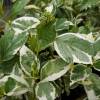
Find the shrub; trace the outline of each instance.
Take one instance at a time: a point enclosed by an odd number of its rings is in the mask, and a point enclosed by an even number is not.
[[[73,89],[82,84],[87,95],[82,99],[95,100],[100,100],[100,79],[99,75],[100,67],[100,25],[99,21],[100,17],[100,6],[99,8],[100,0],[1,0],[0,3],[0,62],[0,96],[1,100],[54,100],[62,94],[66,92],[66,96],[70,94],[70,89]]]

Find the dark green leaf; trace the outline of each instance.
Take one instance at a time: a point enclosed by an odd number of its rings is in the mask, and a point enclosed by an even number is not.
[[[38,40],[38,44],[39,50],[45,49],[47,46],[54,42],[54,41],[56,37],[56,33],[54,25],[51,23],[47,24],[40,24],[37,29]]]
[[[28,34],[26,32],[24,33],[16,34],[12,32],[7,32],[9,33],[5,33],[4,37],[3,35],[1,39],[0,37],[0,62],[5,61],[7,61],[13,58],[15,54],[16,54],[23,44],[25,44],[27,37]]]
[[[7,82],[5,84],[5,91],[6,93],[10,92],[14,89],[16,84],[15,80],[9,77]]]

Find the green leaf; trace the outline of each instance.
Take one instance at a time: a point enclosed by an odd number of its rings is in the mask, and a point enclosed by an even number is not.
[[[26,32],[33,28],[33,29],[37,27],[37,26],[40,22],[37,18],[25,16],[18,18],[13,21],[12,24],[12,28],[14,29],[15,33],[19,33]]]
[[[27,93],[29,90],[27,88],[20,86],[16,86],[14,89],[6,94],[8,96],[17,96]]]
[[[4,97],[5,94],[4,85],[0,85],[0,98]]]
[[[32,67],[32,66],[35,61],[35,56],[33,52],[28,48],[24,45],[20,50],[20,64],[22,69],[26,74],[30,76],[31,75]],[[35,67],[37,67],[36,65]]]
[[[71,76],[70,76],[72,83],[73,85],[73,83],[81,81],[87,78],[88,76],[87,72],[86,74],[87,67],[81,64],[77,64],[79,65],[75,65],[71,72]]]
[[[18,58],[19,60],[18,56],[13,56],[15,57],[10,60],[6,61],[0,63],[0,71],[6,74],[10,73],[13,69],[13,68],[16,63],[17,61],[18,63]]]
[[[100,52],[100,37],[95,41],[94,45],[95,55],[99,52]]]
[[[19,76],[23,76],[23,72],[20,66],[19,62],[15,63],[15,65],[13,67],[13,69],[11,73],[12,74]]]
[[[16,83],[15,80],[9,77],[7,82],[5,84],[5,92],[7,93],[11,91],[15,88]]]
[[[68,73],[62,76],[63,80],[64,84],[63,82],[64,86],[64,89],[67,95],[70,94],[70,81],[71,83],[70,76],[70,72],[68,72]],[[61,91],[60,90],[60,92],[61,92]]]
[[[96,60],[98,61],[95,61],[93,65],[96,70],[100,71],[100,60]]]
[[[5,89],[7,97],[8,96],[16,96],[21,95],[29,91],[30,91],[29,84],[25,79],[25,77],[23,75],[22,71],[19,67],[18,64],[15,64],[15,65],[12,72],[11,73],[11,74],[5,77],[1,80],[0,79],[1,83],[0,81],[1,84],[5,84]]]
[[[100,58],[100,51],[98,52],[97,52],[96,56],[94,58],[95,60],[99,60]]]
[[[54,41],[56,37],[56,33],[54,25],[51,23],[47,24],[40,24],[37,29],[38,40],[38,44],[39,50],[43,50],[44,49],[49,45],[54,42]]]
[[[69,21],[68,22],[66,18],[59,18],[61,19],[57,19],[56,24],[56,31],[59,31],[63,30],[68,29],[70,25],[73,25],[73,23]]]
[[[5,76],[1,78],[0,79],[0,86],[5,84],[7,81],[9,77],[10,76]]]
[[[27,37],[28,34],[26,32],[18,34],[14,34],[13,32],[7,32],[9,33],[5,33],[5,35],[0,38],[0,62],[5,61],[12,59],[14,55],[18,52],[22,45],[25,44]]]
[[[41,75],[41,78],[42,82],[53,81],[61,77],[62,76],[69,70],[70,66],[71,65],[69,65],[61,59],[56,59],[48,61],[43,67],[42,67],[40,75]]]
[[[27,81],[25,80],[23,76],[18,76],[13,74],[12,73],[9,77],[13,79],[17,82],[27,87],[29,87],[29,85]]]
[[[89,77],[85,80],[83,84],[84,86],[89,100],[99,100],[100,98],[100,77],[94,74],[90,73]]]
[[[93,89],[88,89],[90,88],[85,86],[85,90],[88,98],[88,100],[97,100],[96,95]]]
[[[66,33],[64,34],[63,34],[57,37],[54,43],[54,45],[55,49],[60,57],[64,60],[68,62],[82,63],[85,64],[92,64],[92,57],[91,55],[93,54],[93,50],[92,47],[93,43],[91,42],[82,35],[77,33],[76,34],[74,33]]]
[[[16,0],[16,1],[13,5],[11,11],[11,17],[13,17],[19,14],[29,2],[31,0]]]
[[[55,89],[53,85],[51,83],[47,82],[45,83],[38,83],[35,90],[37,98],[40,100],[54,100],[55,98]]]
[[[89,78],[92,83],[91,85],[93,86],[93,90],[95,91],[96,96],[100,96],[100,77],[99,76],[94,74],[90,74],[90,77]],[[100,98],[99,97],[99,99],[100,99]]]

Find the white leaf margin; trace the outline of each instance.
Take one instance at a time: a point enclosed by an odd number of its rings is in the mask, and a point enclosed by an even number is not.
[[[46,97],[46,95],[41,96],[43,97],[38,96],[37,92],[38,94],[39,84],[43,83],[42,84],[44,83],[40,82],[39,82],[35,88],[36,97],[40,100],[48,100]],[[46,83],[49,83],[52,87],[53,88],[53,92],[50,93],[50,94],[53,99],[54,100],[56,96],[56,90],[54,86],[53,86],[54,85],[49,82]]]
[[[13,30],[14,30],[16,34],[28,31],[29,29],[36,28],[38,24],[39,26],[40,22],[37,18],[33,17],[24,16],[19,18],[18,18],[13,21],[12,24],[13,25],[15,25],[24,26],[16,21],[27,21],[25,22],[29,21],[33,21],[34,23],[34,24],[30,26],[26,29],[24,31],[18,28],[14,27],[13,26]]]
[[[93,64],[92,60],[92,56],[87,53],[86,53],[82,51],[82,53],[86,55],[89,59],[89,62],[85,62],[81,61],[74,55],[72,55],[73,57],[73,62],[77,63],[81,62],[79,63],[88,64]],[[88,41],[92,43],[92,41],[89,41],[88,38],[87,39],[84,35],[80,35],[79,33],[74,34],[76,33],[67,33],[60,35],[56,38],[59,38],[66,35],[73,35],[81,39]],[[60,57],[65,61],[66,61],[66,60],[61,53],[57,44],[55,40],[54,43],[54,47]]]
[[[69,69],[70,69],[72,64],[70,64],[65,66],[64,65],[64,69],[58,72],[54,73],[53,74],[48,76],[42,80],[40,81],[43,82],[47,82],[56,80],[65,74],[66,74]],[[47,62],[42,68],[41,73],[42,71],[46,66],[46,64],[47,66],[49,62]],[[54,61],[56,60],[52,60],[50,61]],[[42,76],[41,75],[41,77],[42,77]]]

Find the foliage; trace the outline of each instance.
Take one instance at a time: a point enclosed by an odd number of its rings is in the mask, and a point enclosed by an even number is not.
[[[0,0],[0,100],[54,100],[58,97],[65,92],[68,96],[70,93],[70,89],[79,86],[77,85],[82,85],[87,95],[84,99],[93,100],[100,100],[100,78],[98,74],[100,72],[100,22],[99,24],[100,16],[100,10],[99,3],[100,5],[100,0]],[[98,73],[94,73],[96,70]]]

